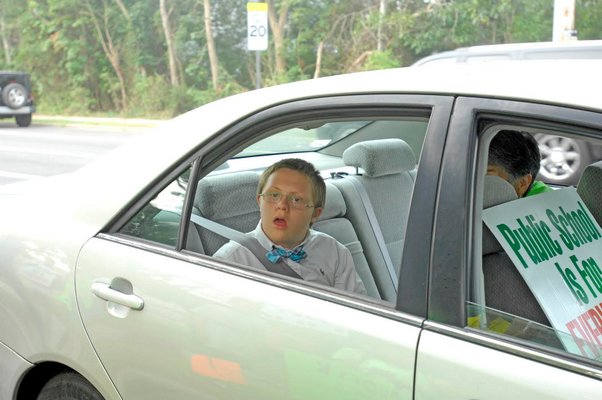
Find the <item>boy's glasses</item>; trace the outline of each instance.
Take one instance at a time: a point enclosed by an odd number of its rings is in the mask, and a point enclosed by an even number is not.
[[[272,204],[276,204],[280,202],[284,198],[286,198],[287,202],[291,208],[302,210],[306,208],[313,208],[314,205],[306,203],[303,197],[296,195],[285,195],[280,192],[276,191],[269,191],[259,195],[265,200],[265,201]]]

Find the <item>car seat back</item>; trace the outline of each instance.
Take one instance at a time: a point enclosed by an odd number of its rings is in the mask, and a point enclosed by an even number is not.
[[[602,160],[588,166],[584,170],[577,186],[577,192],[600,226],[602,226]]]
[[[383,250],[379,243],[379,239],[371,227],[371,220],[366,211],[367,209],[357,188],[349,179],[336,179],[332,182],[339,188],[347,205],[347,217],[355,228],[359,238],[364,246],[364,251],[380,293],[383,298],[394,302],[397,294],[395,278],[387,265],[387,252],[398,277],[400,267],[407,222],[415,175],[416,159],[411,147],[402,139],[383,139],[357,143],[349,147],[343,154],[343,159],[346,165],[355,167],[359,173],[351,179],[357,179],[363,188],[373,210],[377,226],[381,233],[385,245]]]
[[[538,302],[518,270],[488,227],[483,222],[483,270],[486,306],[549,326],[551,325]],[[484,209],[518,199],[517,195],[511,184],[497,176],[486,176],[483,203]]]
[[[346,206],[342,195],[335,185],[326,181],[326,202],[323,211],[321,215],[312,228],[316,230],[327,234],[333,237],[348,248],[352,255],[356,271],[363,282],[369,296],[376,298],[381,298],[364,253],[362,245],[359,240],[356,232],[350,221],[344,217],[346,213]]]
[[[259,206],[256,200],[256,192],[259,180],[259,173],[251,171],[244,171],[235,173],[214,175],[203,178],[198,185],[194,201],[194,211],[206,218],[241,232],[248,232],[254,230],[258,223],[260,218]],[[206,254],[212,255],[229,240],[209,230],[197,225],[202,246]]]

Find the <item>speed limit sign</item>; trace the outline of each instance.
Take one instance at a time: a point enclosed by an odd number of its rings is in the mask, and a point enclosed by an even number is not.
[[[247,48],[251,51],[260,51],[267,50],[268,46],[268,19],[267,15],[268,7],[267,3],[247,2],[248,22]]]

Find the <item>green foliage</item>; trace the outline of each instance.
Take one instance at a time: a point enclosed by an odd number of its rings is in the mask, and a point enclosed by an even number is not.
[[[203,0],[166,0],[171,32],[177,59],[178,87],[171,84],[166,40],[158,0],[0,0],[0,18],[5,27],[0,33],[4,45],[0,52],[2,69],[19,69],[31,72],[39,111],[61,114],[107,113],[141,117],[167,118],[225,96],[253,89],[255,85],[255,53],[246,50],[247,21],[246,0],[211,0],[211,21],[219,62],[218,88],[213,88],[207,46]],[[409,65],[423,56],[457,47],[481,44],[552,40],[553,0],[387,0],[387,13],[380,13],[381,0],[273,0],[277,10],[288,4],[285,28],[285,73],[276,76],[274,46],[261,53],[262,86],[312,78],[319,67],[319,76]],[[576,26],[580,39],[602,39],[602,0],[576,0]],[[382,50],[376,51],[380,39]]]
[[[401,65],[400,60],[390,51],[376,51],[369,56],[367,61],[364,66],[364,70],[375,70],[391,68],[400,67]]]

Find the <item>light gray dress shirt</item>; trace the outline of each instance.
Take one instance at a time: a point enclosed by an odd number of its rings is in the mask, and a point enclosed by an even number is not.
[[[303,250],[307,253],[307,257],[299,262],[295,262],[287,258],[283,259],[285,263],[306,281],[319,283],[336,288],[361,294],[366,294],[366,289],[355,269],[351,253],[347,248],[332,237],[324,233],[316,231],[310,229],[308,234],[303,243]],[[234,241],[230,241],[215,252],[214,257],[235,262],[264,270],[264,266],[249,249]],[[264,233],[259,222],[255,230],[249,233],[254,236],[267,251],[272,250],[273,243]]]

